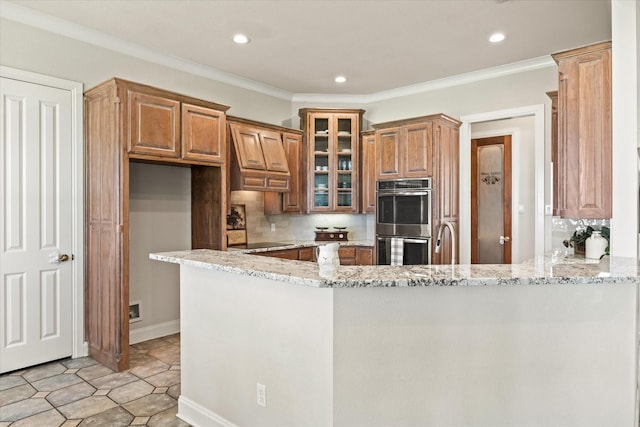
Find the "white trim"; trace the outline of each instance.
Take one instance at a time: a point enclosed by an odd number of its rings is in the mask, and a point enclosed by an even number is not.
[[[544,104],[528,106],[464,116],[459,119],[463,122],[460,128],[460,222],[459,227],[460,239],[460,264],[469,264],[471,251],[470,243],[471,239],[471,205],[470,194],[471,178],[470,174],[471,156],[471,125],[475,123],[534,115],[535,141],[535,256],[544,256],[545,225],[544,204],[545,175],[544,152],[545,145],[544,132]]]
[[[84,340],[84,177],[84,149],[83,126],[84,121],[83,98],[83,87],[82,83],[67,80],[21,70],[0,65],[0,76],[12,79],[45,86],[71,91],[72,125],[71,139],[72,151],[72,198],[73,208],[72,229],[74,233],[72,240],[72,252],[74,259],[72,266],[72,325],[73,329],[72,334],[72,357],[82,357],[88,355],[88,348]],[[7,3],[3,2],[1,6],[5,7]]]
[[[325,103],[351,103],[364,104],[388,100],[411,95],[458,86],[518,73],[549,67],[556,65],[551,56],[547,55],[513,63],[447,77],[430,81],[383,91],[366,95],[315,94],[298,93],[293,95],[292,102]]]
[[[3,1],[0,10],[0,17],[18,22],[111,50],[143,60],[172,68],[192,74],[286,100],[290,100],[293,93],[248,79],[237,76],[223,71],[174,56],[163,54],[156,51],[75,23],[33,10],[8,1]]]
[[[177,417],[192,425],[200,427],[237,427],[237,426],[223,417],[198,404],[182,395],[178,398],[178,410]]]
[[[518,209],[520,197],[519,190],[519,174],[513,172],[518,170],[518,161],[520,158],[520,130],[517,128],[506,128],[480,132],[475,132],[471,134],[471,139],[510,135],[512,138],[511,144],[512,150],[512,164],[511,183],[512,187],[511,196],[511,236],[512,244],[511,257],[513,263],[519,263],[519,244],[513,244],[513,242],[520,242],[519,223],[519,213]]]
[[[436,90],[548,67],[556,65],[552,58],[548,55],[499,66],[378,92],[364,95],[295,93],[226,72],[174,56],[163,54],[135,43],[130,42],[69,21],[65,20],[7,1],[2,1],[0,17],[18,22],[118,52],[153,63],[238,87],[293,102],[365,104]]]
[[[130,329],[129,338],[129,345],[170,335],[175,334],[180,332],[180,320],[178,319],[149,326],[136,329]]]

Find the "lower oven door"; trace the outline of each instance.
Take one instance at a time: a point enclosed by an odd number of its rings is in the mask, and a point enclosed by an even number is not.
[[[402,265],[422,265],[431,263],[431,239],[422,237],[394,237],[403,241],[403,252]],[[377,236],[377,265],[391,265],[391,236]]]

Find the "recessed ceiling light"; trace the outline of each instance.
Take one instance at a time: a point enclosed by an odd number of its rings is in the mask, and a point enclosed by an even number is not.
[[[336,83],[343,83],[347,80],[345,76],[336,76],[334,80],[335,80]]]
[[[233,41],[238,44],[245,44],[249,43],[250,40],[249,37],[243,34],[237,34],[233,36]]]
[[[495,33],[490,36],[489,41],[493,43],[497,43],[502,41],[505,39],[505,35],[502,33]]]

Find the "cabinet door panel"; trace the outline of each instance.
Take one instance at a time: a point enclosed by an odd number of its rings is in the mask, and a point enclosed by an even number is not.
[[[225,151],[222,144],[224,140],[225,116],[222,112],[211,109],[188,104],[182,104],[182,148],[183,158],[187,159],[205,161],[220,164],[224,163],[224,155]]]
[[[264,130],[260,130],[259,134],[267,171],[280,172],[289,172],[287,161],[280,134],[276,132],[272,132]]]
[[[128,144],[128,150],[133,153],[153,155],[163,157],[180,158],[180,145],[179,141],[180,131],[180,102],[167,98],[149,95],[144,93],[129,91],[128,98],[129,118],[130,122]]]
[[[391,179],[400,177],[400,141],[401,127],[380,130],[376,134],[376,152],[377,166],[376,170],[378,179]]]
[[[303,199],[304,190],[303,185],[304,176],[302,172],[303,164],[303,160],[302,139],[301,135],[284,133],[283,136],[283,145],[287,157],[291,179],[290,184],[291,189],[289,193],[283,193],[283,211],[291,213],[302,213],[304,204]]]
[[[376,173],[375,169],[376,165],[375,148],[375,134],[371,134],[362,137],[361,178],[361,192],[362,196],[361,211],[363,213],[374,213],[376,204]]]
[[[402,154],[403,158],[402,171],[403,177],[412,178],[423,178],[432,175],[432,146],[433,122],[427,122],[419,124],[406,126],[404,132],[405,142],[405,146]]]
[[[260,140],[260,136],[257,130],[248,127],[232,124],[230,127],[232,134],[239,164],[242,169],[266,170],[266,165],[264,159]]]

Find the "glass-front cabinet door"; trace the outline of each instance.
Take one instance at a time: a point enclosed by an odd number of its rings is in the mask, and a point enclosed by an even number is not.
[[[363,110],[342,110],[302,109],[300,113],[308,147],[309,175],[308,211],[313,212],[358,212],[358,161],[360,121]]]

